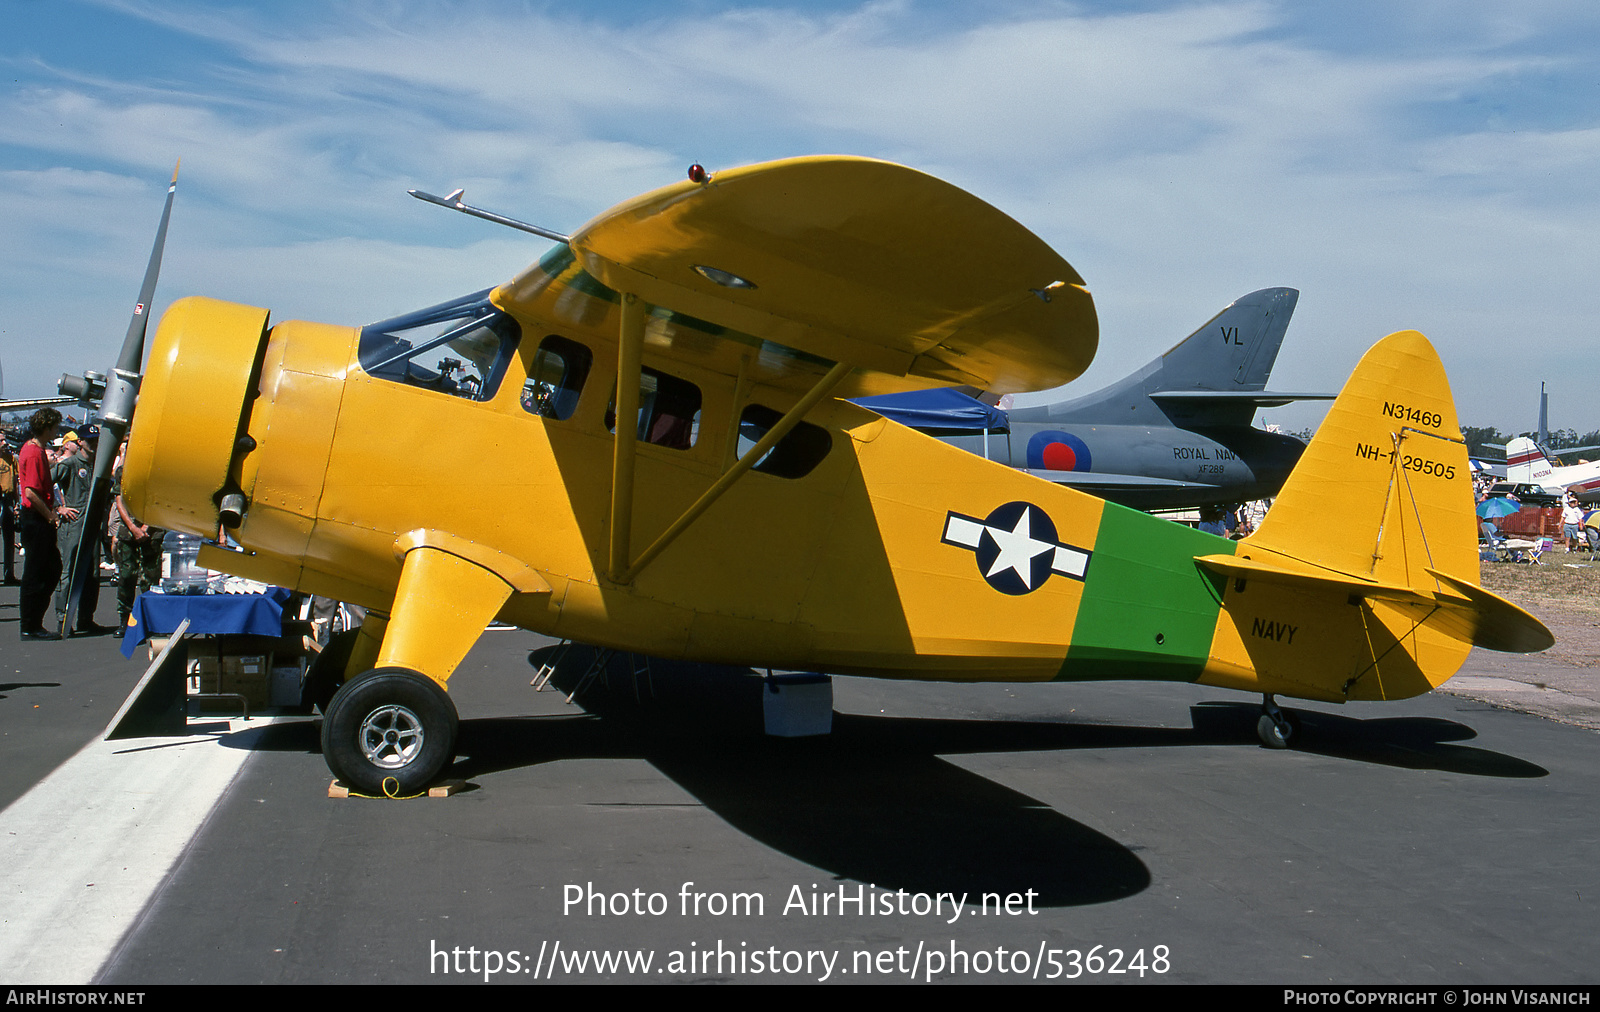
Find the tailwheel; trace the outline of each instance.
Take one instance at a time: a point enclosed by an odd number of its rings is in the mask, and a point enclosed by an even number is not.
[[[1264,696],[1261,716],[1257,719],[1257,735],[1265,747],[1276,749],[1284,749],[1288,748],[1294,736],[1295,728],[1293,722],[1276,704],[1271,694]]]
[[[412,796],[426,789],[453,759],[459,717],[446,691],[430,678],[405,668],[380,668],[362,674],[344,684],[329,702],[322,728],[322,751],[332,773],[352,790],[369,795]]]

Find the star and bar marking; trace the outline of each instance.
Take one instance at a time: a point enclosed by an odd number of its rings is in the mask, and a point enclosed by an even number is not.
[[[1092,552],[1059,541],[1053,521],[1042,508],[1024,501],[1013,501],[997,507],[986,518],[980,519],[952,511],[948,511],[941,542],[974,552],[980,574],[992,588],[1010,595],[1027,594],[1039,588],[1054,574],[1083,581]]]

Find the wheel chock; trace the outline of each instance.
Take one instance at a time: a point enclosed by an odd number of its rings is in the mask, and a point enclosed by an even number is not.
[[[464,789],[466,785],[465,780],[455,779],[450,779],[438,783],[428,788],[426,796],[432,798],[443,798],[448,797]],[[352,791],[340,781],[336,779],[330,782],[327,796],[331,799],[344,799],[352,797],[363,798],[371,798],[376,796],[360,794]],[[415,795],[419,797],[424,795]]]

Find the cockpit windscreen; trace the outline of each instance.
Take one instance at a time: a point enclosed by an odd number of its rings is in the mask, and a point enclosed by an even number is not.
[[[462,298],[363,327],[357,355],[362,369],[371,375],[475,401],[486,401],[494,395],[514,355],[521,330],[515,320],[489,303],[489,288]]]

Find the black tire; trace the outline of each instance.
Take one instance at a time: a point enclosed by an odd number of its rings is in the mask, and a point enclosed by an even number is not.
[[[407,797],[424,791],[453,760],[458,724],[457,712],[447,692],[430,678],[404,668],[379,668],[352,678],[335,694],[326,712],[321,735],[324,757],[332,773],[349,788],[362,794]]]
[[[357,628],[344,630],[333,634],[324,648],[311,662],[302,687],[301,708],[307,715],[315,708],[326,714],[333,697],[340,687],[354,647],[361,631]]]
[[[1280,723],[1267,713],[1262,713],[1258,719],[1257,728],[1258,737],[1265,747],[1275,749],[1287,749],[1293,737],[1294,727],[1286,718]]]

